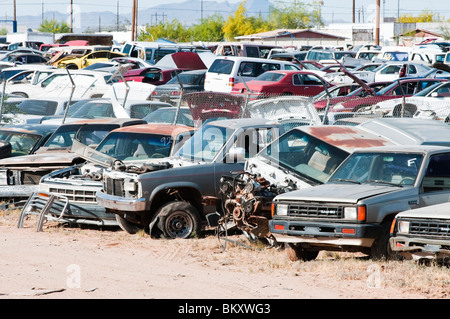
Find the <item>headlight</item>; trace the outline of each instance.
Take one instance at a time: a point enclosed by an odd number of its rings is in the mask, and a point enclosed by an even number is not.
[[[347,219],[351,219],[356,220],[357,218],[357,211],[356,207],[344,207],[344,218]]]
[[[405,233],[405,234],[409,233],[409,229],[410,223],[409,221],[403,221],[399,220],[398,223],[398,232],[401,233]]]
[[[278,215],[282,215],[286,216],[288,211],[288,205],[284,204],[279,204],[277,205],[276,206],[276,214]]]
[[[137,189],[137,183],[135,182],[124,182],[124,190],[128,192],[135,192]]]
[[[344,107],[342,103],[338,103],[332,106],[333,111],[334,110],[344,109]]]

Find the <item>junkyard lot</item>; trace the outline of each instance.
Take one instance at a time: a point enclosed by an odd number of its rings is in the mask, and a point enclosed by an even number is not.
[[[42,232],[36,232],[34,227],[20,229],[16,227],[18,212],[1,212],[0,235],[1,248],[0,253],[0,299],[81,299],[104,298],[135,299],[146,298],[169,299],[189,298],[198,299],[337,299],[446,298],[448,294],[447,284],[450,278],[447,268],[419,266],[409,261],[374,262],[356,254],[322,254],[316,261],[290,263],[283,250],[253,245],[254,250],[238,245],[229,244],[224,253],[219,248],[217,238],[211,234],[201,238],[178,240],[153,240],[143,234],[131,235],[119,230],[93,228],[69,228],[48,224]],[[245,244],[249,244],[243,237],[236,235],[231,238]]]

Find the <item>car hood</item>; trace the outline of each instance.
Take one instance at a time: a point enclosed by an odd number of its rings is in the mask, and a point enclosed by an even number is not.
[[[450,215],[449,211],[450,207],[450,202],[446,202],[440,204],[432,205],[411,210],[404,211],[399,213],[395,218],[419,218],[428,219],[445,219],[450,220]]]
[[[0,160],[0,167],[14,167],[18,166],[22,167],[27,165],[34,166],[49,166],[61,164],[66,165],[72,163],[74,159],[78,157],[76,154],[69,152],[48,152],[46,153],[35,154],[13,157],[6,158]]]
[[[240,118],[244,116],[252,118],[263,118],[272,120],[293,119],[309,120],[311,124],[320,124],[321,120],[315,108],[311,98],[298,96],[291,96],[271,98],[249,102],[244,110],[246,100],[240,95],[236,95],[227,93],[211,92],[196,92],[186,94],[185,98],[189,106],[194,121],[198,123],[214,118]]]
[[[179,52],[171,54],[165,56],[155,64],[155,67],[173,68],[177,68],[189,70],[207,69],[208,68],[203,61],[201,57],[197,53],[193,52]]]
[[[283,194],[276,197],[276,201],[294,201],[292,200],[304,201],[337,202],[355,204],[360,200],[390,192],[398,188],[394,186],[367,184],[360,184],[360,185],[340,183],[328,183],[326,184],[320,185],[310,188],[303,189]]]
[[[244,103],[245,102],[243,97],[226,93],[212,92],[193,92],[185,95],[185,99],[190,109],[194,122],[203,122],[213,118],[230,118],[228,119],[239,118],[242,116],[242,111]]]

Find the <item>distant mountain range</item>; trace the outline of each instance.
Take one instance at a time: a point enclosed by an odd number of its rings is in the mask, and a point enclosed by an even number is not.
[[[179,3],[160,5],[138,11],[138,25],[155,24],[164,21],[171,21],[175,19],[186,25],[191,25],[199,22],[202,17],[206,18],[215,14],[220,14],[225,18],[234,13],[238,6],[238,3],[220,2],[213,1],[193,0]],[[117,20],[119,20],[119,26],[126,26],[131,24],[132,17],[131,13],[124,14],[110,11],[102,12],[84,12],[80,14],[76,12],[73,13],[73,24],[74,32],[84,32],[87,28],[93,31],[104,30],[116,31],[117,27]],[[247,0],[246,6],[247,10],[247,15],[267,15],[271,4],[269,0]],[[34,16],[17,16],[18,25],[20,26],[37,30],[42,22],[42,14]],[[69,22],[70,18],[69,14],[55,11],[46,11],[43,15],[44,19],[50,20],[54,19],[59,22]]]

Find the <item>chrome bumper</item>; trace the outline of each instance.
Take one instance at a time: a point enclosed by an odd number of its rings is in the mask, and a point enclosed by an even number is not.
[[[117,196],[107,194],[102,191],[97,191],[96,196],[97,204],[105,208],[114,210],[123,211],[146,211],[146,198],[133,199]]]

